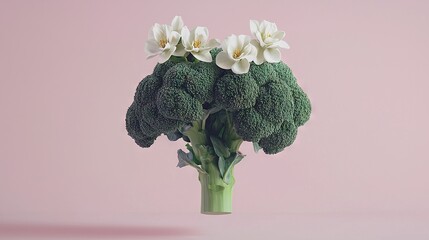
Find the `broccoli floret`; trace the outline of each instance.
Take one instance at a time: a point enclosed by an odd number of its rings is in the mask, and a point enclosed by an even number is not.
[[[151,102],[143,107],[141,111],[142,116],[142,120],[149,124],[152,128],[157,130],[160,132],[165,133],[170,132],[176,130],[179,126],[183,124],[184,123],[180,121],[175,119],[168,118],[161,114],[158,109],[156,102]]]
[[[233,120],[234,126],[238,135],[239,135],[246,141],[256,142],[263,137],[270,135],[275,129],[275,125],[267,120],[253,108],[249,108],[234,112],[233,116]]]
[[[265,63],[261,65],[252,64],[249,71],[252,77],[249,77],[253,83],[258,83],[256,86],[258,94],[254,103],[250,104],[249,108],[239,110],[233,112],[233,122],[238,134],[246,141],[258,142],[262,138],[267,137],[280,128],[281,124],[286,120],[290,121],[293,120],[294,106],[294,101],[291,89],[287,85],[284,81],[280,81],[274,68],[269,63]],[[225,102],[228,103],[234,101],[226,99]]]
[[[203,106],[209,106],[213,100],[213,93],[214,83],[219,76],[224,72],[213,63],[198,62],[200,63],[184,62],[180,63],[170,60],[162,64],[157,64],[154,70],[153,74],[147,76],[140,82],[136,90],[134,101],[127,114],[126,120],[128,133],[136,142],[140,146],[148,148],[159,135],[174,132],[191,122],[201,120],[204,113]],[[189,140],[188,136],[183,136],[183,139]],[[211,54],[217,54],[215,50]]]
[[[234,111],[249,108],[254,106],[259,92],[259,87],[255,81],[250,74],[243,74],[239,75],[231,73],[226,74],[216,81],[215,86],[215,98],[217,103],[224,108],[229,111]]]
[[[172,67],[176,65],[176,63],[170,60],[171,61],[167,61],[161,64],[159,63],[155,66],[154,70],[153,75],[155,75],[157,78],[162,80],[167,71]]]
[[[149,147],[151,146],[158,135],[152,136],[148,136],[144,134],[140,127],[140,122],[136,114],[135,106],[137,106],[133,103],[129,108],[126,115],[126,128],[128,132],[128,133],[135,141],[139,146],[144,147]]]
[[[151,102],[155,99],[157,91],[161,87],[162,83],[162,81],[153,75],[149,75],[143,79],[139,84],[136,90],[135,96],[134,97],[134,101],[141,107]]]
[[[294,117],[295,125],[297,126],[301,126],[305,124],[309,119],[311,112],[311,104],[309,99],[302,89],[296,84],[292,89],[292,94],[294,98]]]
[[[286,147],[291,145],[294,141],[296,137],[297,133],[297,128],[293,122],[285,121],[282,125],[280,129],[269,136],[261,139],[258,143],[260,147],[262,147],[263,151],[267,154],[275,154],[281,152]]]
[[[269,82],[278,80],[277,72],[275,70],[272,64],[265,62],[263,64],[259,65],[252,63],[250,68],[249,71],[252,76],[256,81],[259,86],[261,86]]]
[[[192,67],[197,74],[195,74],[194,81],[190,82],[187,87],[188,92],[193,96],[202,102],[212,102],[214,93],[213,89],[215,81],[224,73],[224,70],[218,68],[214,62],[210,63],[200,62],[200,63],[192,65]]]
[[[267,120],[275,124],[281,124],[283,121],[292,119],[294,111],[294,100],[292,96],[292,92],[288,86],[283,82],[275,81],[277,82],[271,82],[263,86],[261,86],[259,96],[257,99],[255,106],[256,111],[260,114]]]
[[[144,137],[144,135],[140,128],[139,123],[139,121],[136,115],[135,108],[135,103],[133,103],[128,109],[126,115],[126,129],[129,135],[133,138],[140,138]]]
[[[203,112],[202,104],[195,98],[191,96],[186,92],[184,90],[172,87],[164,87],[158,92],[157,99],[157,104],[159,112],[164,116],[171,119],[174,119],[186,122],[190,122],[201,119]]]
[[[143,137],[145,138],[135,139],[135,143],[139,146],[143,148],[147,148],[151,146],[154,142],[156,139],[157,138],[147,137]]]
[[[291,69],[283,62],[272,64],[280,80],[285,82],[289,86],[292,91],[294,102],[294,111],[293,115],[296,127],[302,126],[306,122],[307,122],[310,116],[311,112],[311,105],[310,100],[298,84],[297,85],[296,79],[292,73]]]
[[[221,73],[214,63],[208,63],[201,62],[197,63],[179,63],[172,67],[165,73],[164,78],[164,86],[176,87],[184,90],[202,103],[212,101],[213,97],[213,86],[214,82]]]
[[[297,85],[295,76],[293,74],[291,70],[285,63],[281,62],[277,63],[275,63],[271,64],[279,79],[286,82],[288,86],[293,87],[291,86]]]
[[[159,79],[154,73],[144,78],[139,84],[134,97],[134,101],[128,110],[126,118],[126,128],[129,134],[140,147],[150,147],[156,138],[163,133],[177,129],[183,122],[173,119],[165,118],[158,110],[155,100],[160,88],[162,87],[162,79]]]

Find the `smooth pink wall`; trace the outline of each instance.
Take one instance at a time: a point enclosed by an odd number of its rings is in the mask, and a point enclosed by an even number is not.
[[[161,136],[151,149],[141,149],[127,136],[124,126],[124,118],[138,82],[153,70],[157,60],[145,60],[144,44],[152,23],[169,23],[174,15],[181,15],[188,26],[208,26],[211,36],[221,39],[231,34],[250,34],[249,19],[270,20],[287,32],[286,39],[292,49],[283,52],[283,60],[290,65],[313,104],[313,114],[308,124],[301,128],[295,144],[279,155],[254,154],[250,144],[245,144],[243,150],[248,156],[236,168],[236,185],[234,199],[234,212],[429,212],[429,126],[429,76],[429,28],[428,1],[266,1],[262,4],[250,1],[174,1],[170,3],[156,1],[0,1],[0,220],[31,216],[47,216],[63,219],[100,215],[116,216],[133,213],[174,213],[199,211],[200,191],[196,171],[190,168],[177,169],[176,149],[184,146],[182,142],[171,143]]]

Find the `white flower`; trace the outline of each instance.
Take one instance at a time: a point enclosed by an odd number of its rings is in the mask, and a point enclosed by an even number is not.
[[[207,27],[197,27],[191,31],[186,27],[183,27],[181,32],[182,38],[182,42],[185,51],[190,53],[197,59],[204,62],[212,62],[212,57],[210,53],[210,50],[220,45],[220,43],[215,39],[208,40],[208,35],[209,35]]]
[[[223,51],[218,54],[216,58],[216,63],[220,68],[227,69],[231,69],[234,73],[239,74],[247,73],[249,70],[251,61],[254,61],[257,53],[256,47],[251,44],[249,36],[241,35],[237,36],[232,34],[230,37],[226,38],[222,44]]]
[[[185,52],[183,45],[179,42],[181,37],[181,31],[184,25],[182,18],[179,16],[175,16],[172,21],[171,26],[165,25],[155,24],[152,29],[149,33],[149,38],[146,43],[145,49],[148,54],[148,59],[158,55],[160,55],[159,63],[163,63],[169,59],[171,55],[178,56],[184,56]]]
[[[165,25],[155,24],[146,43],[145,49],[148,54],[148,59],[158,55],[160,56],[159,63],[163,63],[168,60],[171,56],[175,52],[180,39],[180,34],[172,30],[172,26]]]
[[[275,63],[281,61],[281,54],[279,48],[284,48],[288,49],[290,47],[285,41],[281,40],[285,37],[285,32],[277,30],[276,24],[264,20],[260,23],[255,20],[250,20],[250,26],[251,32],[255,35],[256,39],[252,40],[252,44],[257,48],[258,52],[255,62],[257,65],[262,64],[265,60],[270,63]]]

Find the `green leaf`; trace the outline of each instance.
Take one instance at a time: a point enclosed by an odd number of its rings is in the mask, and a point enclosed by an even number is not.
[[[232,173],[233,167],[241,161],[244,157],[245,156],[238,152],[234,152],[236,153],[232,153],[230,157],[224,160],[225,164],[223,168],[223,169],[227,169],[224,172],[223,176],[222,176],[224,181],[226,184],[230,184]],[[221,169],[220,166],[219,168]]]
[[[193,160],[197,165],[201,165],[201,161],[198,158],[197,154],[195,154],[194,150],[190,144],[189,143],[185,145],[186,147],[189,151],[190,152],[193,154]]]
[[[253,142],[253,146],[255,154],[256,153],[258,153],[258,151],[262,149],[257,142]]]
[[[222,177],[224,176],[226,168],[227,162],[226,164],[226,159],[224,158],[225,157],[219,156],[218,165],[218,167]]]
[[[182,150],[180,149],[177,151],[178,155],[179,162],[177,166],[177,167],[181,168],[188,165],[194,167],[198,172],[207,174],[207,172],[205,171],[193,161],[193,156],[192,152],[186,153]]]
[[[228,158],[231,154],[228,147],[226,147],[220,139],[216,137],[212,136],[210,136],[210,138],[212,142],[216,155],[217,155],[220,157]]]
[[[182,138],[183,135],[178,131],[173,131],[175,132],[169,132],[165,134],[167,136],[168,140],[172,141],[176,141],[181,138]]]
[[[239,148],[243,141],[244,140],[240,138],[238,139],[232,139],[229,145],[230,151],[238,151]]]

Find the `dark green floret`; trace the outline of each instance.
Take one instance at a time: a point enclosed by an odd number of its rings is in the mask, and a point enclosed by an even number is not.
[[[161,87],[162,83],[162,81],[153,75],[149,75],[143,79],[139,84],[136,90],[136,91],[134,99],[135,101],[140,107],[153,101],[153,100],[156,96],[157,90]]]
[[[237,132],[245,141],[256,142],[263,137],[270,135],[275,129],[275,125],[267,120],[253,108],[249,108],[234,112],[233,117],[234,126]]]
[[[278,153],[282,151],[293,143],[296,137],[297,133],[297,129],[294,123],[292,122],[284,122],[279,130],[275,132],[269,136],[261,139],[258,144],[259,144],[259,146],[263,148],[263,151],[267,154],[274,154]]]
[[[157,99],[157,104],[159,112],[164,116],[168,118],[173,119],[179,120],[185,122],[190,122],[195,121],[201,119],[203,112],[202,104],[195,98],[194,98],[186,92],[181,89],[177,88],[169,87],[164,87],[158,92]]]
[[[309,119],[310,118],[311,110],[311,104],[309,99],[302,89],[297,85],[295,85],[292,89],[292,94],[294,98],[294,117],[295,125],[300,126],[304,125]]]
[[[255,106],[256,99],[259,93],[259,87],[256,82],[251,76],[250,74],[243,74],[239,75],[231,73],[226,74],[216,81],[215,86],[215,95],[216,103],[223,107],[225,109],[229,111],[234,111],[249,108]]]
[[[266,62],[260,65],[253,64],[252,62],[249,72],[259,86],[261,86],[269,82],[276,81],[279,79],[275,70],[272,64]]]
[[[280,124],[286,120],[292,120],[293,115],[294,111],[294,100],[290,89],[284,82],[280,82],[271,82],[261,87],[255,106],[256,111],[263,116],[266,120],[275,124]]]

